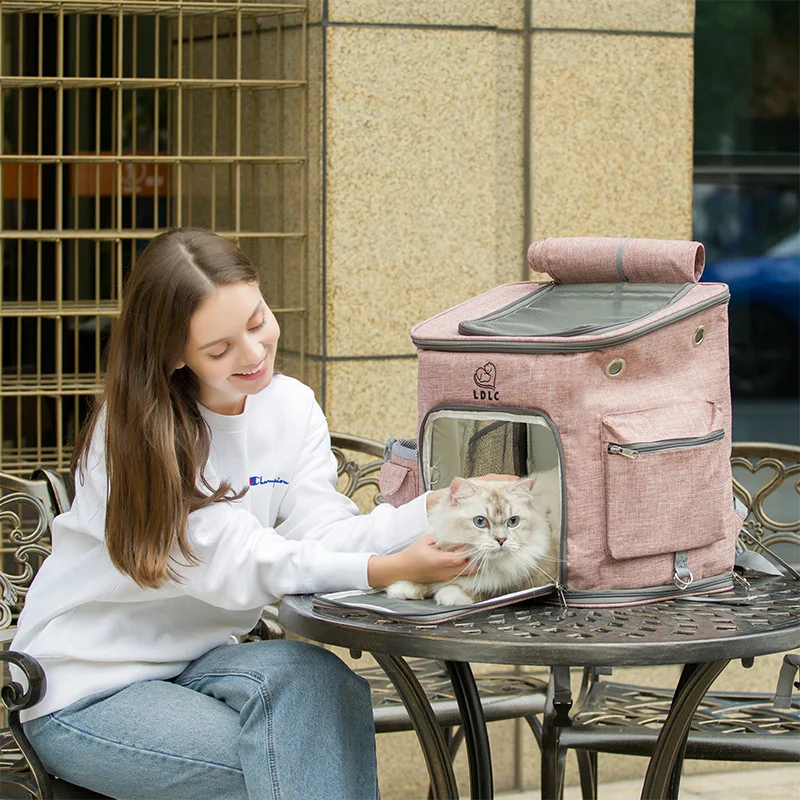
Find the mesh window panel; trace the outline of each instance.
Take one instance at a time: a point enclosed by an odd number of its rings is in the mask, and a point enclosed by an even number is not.
[[[465,466],[467,476],[478,476],[492,473],[510,475],[524,475],[526,471],[524,466],[527,462],[526,448],[527,436],[527,427],[523,424],[500,421],[481,421],[471,423],[474,429],[468,438]]]

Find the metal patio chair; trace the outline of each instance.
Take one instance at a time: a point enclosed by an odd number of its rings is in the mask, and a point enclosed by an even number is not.
[[[73,490],[72,477],[45,470],[35,470],[30,480],[0,473],[0,638],[0,664],[2,668],[2,686],[0,692],[5,718],[0,729],[0,785],[3,800],[14,798],[79,798],[87,800],[104,797],[47,774],[37,755],[25,736],[19,718],[20,710],[37,703],[46,690],[46,679],[39,663],[25,654],[7,650],[15,631],[15,624],[34,574],[51,549],[50,528],[53,518],[69,506]],[[25,685],[11,680],[8,670],[9,663],[17,666],[25,676]]]

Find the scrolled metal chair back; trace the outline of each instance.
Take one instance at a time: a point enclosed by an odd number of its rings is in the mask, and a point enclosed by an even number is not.
[[[51,499],[45,479],[28,480],[0,473],[0,630],[7,629],[15,623],[31,583],[42,561],[51,552],[50,525],[58,510]]]
[[[383,446],[374,441],[354,435],[331,433],[332,452],[336,460],[338,480],[337,488],[340,492],[356,502],[362,512],[367,512],[377,504],[384,502],[379,485],[379,472],[384,461],[383,454]]]
[[[743,527],[757,542],[771,548],[776,545],[800,547],[800,447],[768,443],[747,443],[733,443],[731,459],[734,493],[750,510]],[[798,560],[798,552],[794,552],[792,560]]]

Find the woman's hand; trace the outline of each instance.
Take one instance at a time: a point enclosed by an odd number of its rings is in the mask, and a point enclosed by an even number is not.
[[[426,511],[429,511],[442,500],[447,493],[449,489],[439,489],[428,492],[426,496]]]
[[[432,534],[426,534],[398,553],[385,556],[372,556],[368,563],[368,583],[373,588],[383,588],[397,581],[404,580],[420,583],[431,583],[451,580],[459,575],[472,573],[472,566],[466,556],[466,548],[461,548],[451,551],[440,550],[436,545]]]

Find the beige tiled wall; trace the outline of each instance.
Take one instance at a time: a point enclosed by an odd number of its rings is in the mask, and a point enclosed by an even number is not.
[[[523,23],[523,3],[518,0],[390,0],[328,0],[328,19],[334,22],[391,24],[428,26],[447,25],[463,27],[480,26],[503,28],[520,28]]]
[[[414,323],[494,285],[525,277],[524,246],[531,237],[586,234],[670,237],[690,236],[692,137],[692,1],[665,3],[647,0],[533,0],[531,7],[530,75],[525,76],[525,0],[330,0],[310,3],[309,218],[310,352],[318,365],[316,390],[334,427],[382,439],[390,435],[414,436],[416,426],[414,361],[409,329]],[[526,221],[526,192],[531,208]]]
[[[534,201],[533,228],[535,238],[564,235],[604,235],[683,239],[691,237],[693,55],[691,38],[647,35],[615,35],[598,32],[547,31],[534,32],[532,68],[532,163],[531,190]]]
[[[626,31],[664,33],[694,33],[694,0],[688,0],[591,0],[532,0],[532,25],[536,28],[591,30],[614,32]]]
[[[414,437],[417,416],[416,391],[417,372],[414,356],[396,358],[330,361],[327,366],[327,417],[331,430],[349,433],[353,433],[380,441],[385,441],[391,433],[399,438]]]
[[[498,94],[496,33],[481,31],[401,29],[342,26],[328,31],[327,128],[326,265],[329,356],[339,356],[410,353],[409,324],[456,302],[477,288],[488,288],[496,282],[496,192],[497,150],[511,149],[512,142],[498,130],[496,107]]]
[[[324,260],[310,269],[323,275],[320,311],[325,342],[321,352],[323,383],[318,389],[333,427],[385,439],[389,435],[414,436],[416,425],[416,374],[409,329],[416,322],[499,283],[520,279],[524,267],[523,66],[522,2],[378,2],[339,0],[330,3],[323,30],[325,55],[322,78],[325,91],[322,134],[325,190],[321,200]]]

